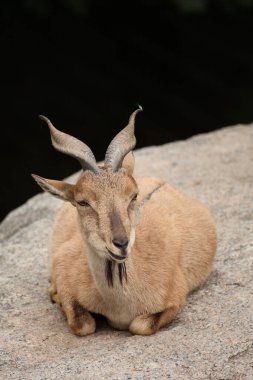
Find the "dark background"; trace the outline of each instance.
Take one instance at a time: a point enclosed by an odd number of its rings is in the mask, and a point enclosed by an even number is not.
[[[1,136],[0,143],[1,161],[0,214],[1,218],[40,190],[29,175],[33,172],[48,178],[60,179],[80,169],[78,162],[53,150],[47,128],[38,118],[38,114],[44,114],[50,118],[56,127],[85,141],[92,149],[98,160],[102,160],[107,146],[112,138],[127,122],[129,115],[139,102],[145,110],[138,117],[136,132],[139,147],[155,144],[160,144],[216,129],[228,125],[253,122],[253,1],[249,0],[163,0],[110,1],[86,0],[22,0],[16,1],[2,0],[0,4],[1,18],[0,28],[1,66]]]

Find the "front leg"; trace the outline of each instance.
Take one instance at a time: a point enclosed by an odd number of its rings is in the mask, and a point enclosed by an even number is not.
[[[129,330],[132,334],[143,335],[151,335],[157,332],[160,328],[164,326],[174,319],[174,318],[179,310],[179,306],[175,305],[164,310],[164,311],[152,314],[148,314],[148,313],[137,316],[131,323],[129,329]]]
[[[70,297],[60,297],[57,291],[55,284],[51,282],[50,286],[48,290],[52,302],[58,304],[62,312],[66,314],[68,324],[73,333],[79,336],[84,336],[95,332],[96,324],[94,319],[89,312],[82,307],[78,301],[72,301]]]
[[[94,333],[96,328],[96,324],[95,320],[89,312],[82,307],[80,303],[76,300],[68,302],[63,302],[63,308],[67,318],[68,324],[73,333],[79,336],[83,336]]]

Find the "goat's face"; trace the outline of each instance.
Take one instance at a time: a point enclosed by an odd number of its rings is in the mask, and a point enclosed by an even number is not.
[[[101,256],[120,263],[126,259],[134,242],[135,211],[135,207],[138,190],[136,183],[132,176],[134,165],[134,160],[132,152],[136,142],[134,131],[135,115],[143,109],[139,106],[130,116],[128,125],[123,130],[118,133],[108,146],[105,156],[105,163],[103,167],[98,167],[94,155],[88,146],[79,140],[71,136],[56,129],[46,117],[40,116],[47,123],[50,130],[53,146],[58,150],[79,160],[84,171],[76,185],[72,185],[65,182],[50,180],[34,175],[33,176],[43,190],[47,191],[57,197],[70,202],[76,207],[78,212],[82,233],[89,246]]]
[[[132,176],[131,177],[124,168],[117,172],[112,172],[110,167],[104,167],[98,177],[89,171],[84,172],[74,188],[73,203],[76,207],[78,212],[82,232],[86,241],[92,249],[101,257],[109,259],[118,262],[123,262],[131,252],[131,248],[134,242],[135,234],[135,212],[137,200],[138,190],[136,183]]]

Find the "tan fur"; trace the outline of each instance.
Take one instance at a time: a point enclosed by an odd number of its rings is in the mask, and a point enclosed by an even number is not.
[[[98,168],[94,155],[88,146],[79,140],[56,129],[48,118],[41,116],[49,128],[53,145],[57,150],[78,159],[83,169],[83,173],[75,185],[59,181],[51,180],[32,175],[42,189],[67,202],[57,216],[51,238],[52,261],[50,293],[52,301],[57,303],[66,315],[70,328],[75,334],[83,336],[94,332],[96,327],[95,321],[91,313],[98,313],[106,316],[110,325],[118,329],[127,329],[134,334],[149,335],[154,333],[173,319],[184,303],[188,293],[203,283],[209,273],[216,249],[216,235],[214,223],[207,209],[198,202],[180,193],[159,179],[149,177],[133,178],[134,160],[132,152],[136,142],[134,131],[135,117],[143,108],[139,106],[130,116],[127,126],[116,135],[107,148],[104,166]]]
[[[208,210],[200,203],[182,194],[160,179],[148,177],[132,178],[132,173],[134,161],[128,153],[123,164],[124,168],[114,173],[109,166],[101,169],[101,175],[97,176],[89,171],[85,171],[79,179],[76,185],[60,185],[55,182],[35,177],[41,186],[50,186],[56,189],[60,194],[54,194],[70,201],[63,206],[56,219],[53,230],[50,245],[52,253],[51,286],[50,294],[57,303],[61,303],[68,320],[69,325],[73,332],[79,335],[86,335],[95,331],[95,321],[89,312],[103,314],[112,326],[118,329],[129,329],[132,334],[151,335],[173,319],[184,303],[188,293],[199,286],[208,277],[216,249],[216,233],[212,218]],[[110,259],[106,247],[120,257],[122,252],[113,245],[112,240],[111,215],[113,211],[117,212],[130,243],[127,248],[128,257],[125,261],[127,277],[121,285],[118,274],[118,265],[114,261],[113,286],[109,286],[105,273],[105,261]],[[77,203],[84,200],[91,205],[85,208]],[[131,200],[135,193],[138,193],[137,201]]]

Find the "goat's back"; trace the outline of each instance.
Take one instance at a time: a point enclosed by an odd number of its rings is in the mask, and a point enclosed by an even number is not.
[[[165,182],[164,184],[155,191],[146,203],[140,213],[140,221],[136,229],[136,245],[142,248],[142,252],[150,252],[147,254],[157,256],[158,261],[162,257],[170,262],[172,259],[175,265],[179,265],[182,270],[188,286],[188,290],[191,291],[202,283],[209,274],[211,265],[216,251],[217,240],[215,226],[211,215],[208,209],[198,201],[187,196],[179,192]],[[146,188],[153,179],[147,178],[139,178],[138,183],[139,188]]]

